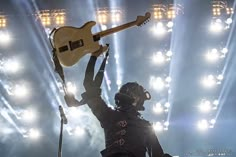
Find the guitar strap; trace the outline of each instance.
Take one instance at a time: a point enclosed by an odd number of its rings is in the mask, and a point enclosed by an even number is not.
[[[62,81],[63,89],[66,95],[67,93],[65,81],[65,78],[63,68],[60,63],[55,51],[56,51],[54,47],[52,51],[53,55],[52,53],[53,59],[52,57],[54,64],[54,68],[56,69],[54,69],[59,75]]]

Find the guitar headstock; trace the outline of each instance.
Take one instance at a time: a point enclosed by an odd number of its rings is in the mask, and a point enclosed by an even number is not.
[[[150,12],[146,12],[145,16],[137,16],[136,22],[135,20],[137,26],[141,26],[142,24],[146,24],[150,19],[151,15]]]

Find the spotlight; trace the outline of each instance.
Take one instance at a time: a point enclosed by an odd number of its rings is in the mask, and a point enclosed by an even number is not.
[[[160,123],[162,122],[157,122],[153,124],[153,127],[155,131],[160,132],[164,130],[162,129],[164,129],[162,124]]]
[[[154,19],[159,20],[163,19],[165,15],[166,10],[166,6],[161,4],[156,4],[152,6],[153,8],[153,15]]]
[[[122,82],[121,80],[117,80],[116,82],[117,86],[121,86]]]
[[[107,30],[107,26],[105,24],[101,24],[101,29],[103,30]]]
[[[208,75],[208,76],[203,78],[202,82],[204,86],[210,88],[215,86],[217,82],[216,81],[216,80],[213,75]]]
[[[152,87],[153,88],[156,90],[160,91],[164,89],[165,85],[165,84],[161,77],[156,77],[156,78],[152,76],[150,79],[150,84]]]
[[[228,50],[227,48],[223,48],[221,52],[224,54],[225,54],[229,51]]]
[[[9,73],[14,73],[18,71],[19,71],[20,67],[20,64],[18,60],[14,59],[10,59],[6,61],[3,63],[3,68],[4,72]]]
[[[203,131],[208,129],[209,127],[207,120],[204,119],[204,120],[199,121],[198,123],[198,127],[200,130],[204,130]]]
[[[205,100],[203,101],[202,101],[199,107],[202,112],[209,112],[211,109],[211,105],[210,101],[206,100]]]
[[[40,19],[41,22],[44,27],[48,28],[57,27],[65,25],[66,18],[65,14],[66,16],[65,10],[61,9],[58,10],[42,10],[38,12],[36,16],[37,16],[39,20]]]
[[[39,139],[39,138],[41,135],[39,131],[39,130],[32,128],[31,129],[27,131],[23,130],[23,137],[28,138],[35,140]]]
[[[153,55],[153,58],[152,56],[153,63],[158,64],[163,64],[165,60],[165,58],[161,51],[158,51],[157,53]]]
[[[35,111],[31,109],[32,110],[25,110],[22,112],[21,113],[21,117],[20,118],[26,122],[34,122],[36,119],[36,115]]]
[[[115,23],[117,23],[121,21],[121,13],[118,11],[113,11],[111,14],[111,21]]]
[[[0,28],[6,28],[7,26],[7,20],[5,16],[6,15],[0,15]]]
[[[171,77],[169,76],[167,77],[166,77],[165,81],[168,83],[172,82],[171,81]]]
[[[210,27],[210,31],[217,33],[221,32],[222,31],[224,27],[221,20],[217,19],[219,20],[213,21],[212,20]]]
[[[166,102],[164,106],[167,108],[171,107],[170,106],[170,103],[168,102]]]
[[[229,25],[233,22],[232,18],[226,18],[228,19],[224,22]]]
[[[213,103],[214,105],[218,106],[219,105],[219,101],[218,100],[214,100]]]
[[[209,50],[206,56],[207,60],[211,62],[216,61],[218,60],[220,56],[218,51],[216,50],[218,49],[212,49],[210,52]]]
[[[174,24],[172,21],[169,21],[167,24],[168,29],[169,28],[172,28]]]
[[[10,43],[11,39],[10,34],[8,32],[4,31],[0,31],[0,44],[4,44],[5,45]]]
[[[215,119],[211,119],[210,123],[213,125],[217,122],[216,121]]]
[[[38,130],[34,129],[30,129],[29,132],[29,137],[33,139],[38,139],[40,136],[40,132]]]
[[[16,85],[13,91],[13,94],[18,97],[22,97],[20,98],[27,96],[28,92],[27,88],[23,85]]]
[[[217,76],[217,79],[220,81],[224,79],[222,78],[224,78],[222,74],[221,74]]]
[[[98,12],[97,18],[99,23],[102,24],[108,23],[106,22],[108,21],[107,18],[108,20],[107,13],[106,12]]]
[[[167,51],[166,56],[171,57],[172,57],[173,54],[172,51]]]
[[[158,22],[153,28],[153,32],[158,36],[162,36],[162,35],[166,34],[167,31],[162,22]]]
[[[158,114],[161,114],[164,110],[161,104],[162,103],[157,103],[155,104],[157,105],[153,106],[153,111]]]

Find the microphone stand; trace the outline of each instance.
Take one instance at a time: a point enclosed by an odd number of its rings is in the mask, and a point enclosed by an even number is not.
[[[62,146],[63,132],[63,124],[67,124],[67,120],[64,113],[62,106],[59,106],[60,115],[61,119],[60,122],[61,120],[60,127],[60,131],[59,142],[58,153],[58,157],[62,157]]]

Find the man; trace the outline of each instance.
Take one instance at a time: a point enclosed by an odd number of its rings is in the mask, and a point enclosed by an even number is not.
[[[135,82],[129,82],[123,85],[115,96],[116,109],[112,109],[108,107],[101,97],[101,91],[100,87],[102,80],[103,76],[103,72],[105,65],[105,60],[104,60],[100,69],[94,80],[94,69],[97,58],[101,53],[101,50],[91,55],[85,74],[84,85],[86,92],[82,94],[83,101],[89,106],[93,113],[97,118],[100,122],[104,130],[105,136],[105,143],[106,147],[101,153],[103,157],[145,157],[147,152],[150,157],[170,157],[170,154],[164,154],[163,150],[154,132],[150,123],[142,118],[141,117],[139,112],[145,109],[143,105],[145,100],[149,100],[151,96],[142,86]],[[65,96],[65,99],[69,107],[70,106],[79,106],[79,102],[71,96]]]

